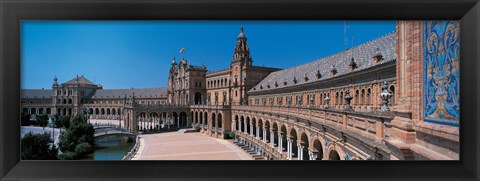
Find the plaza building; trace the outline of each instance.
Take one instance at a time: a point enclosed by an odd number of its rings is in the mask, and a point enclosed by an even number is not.
[[[398,21],[395,31],[338,53],[304,64],[282,70],[275,68],[254,65],[243,26],[240,30],[229,67],[219,71],[209,72],[206,65],[200,66],[191,65],[184,57],[179,61],[173,58],[168,76],[168,88],[106,90],[81,76],[59,85],[55,79],[51,90],[22,90],[22,111],[34,114],[54,114],[67,115],[82,114],[83,109],[91,110],[89,116],[123,120],[123,126],[134,132],[151,129],[198,128],[206,136],[224,139],[231,131],[235,132],[237,144],[249,148],[265,159],[284,160],[459,160],[459,99],[459,21]]]

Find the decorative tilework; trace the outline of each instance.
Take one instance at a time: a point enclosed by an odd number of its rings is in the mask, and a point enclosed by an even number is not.
[[[429,122],[455,126],[459,126],[460,107],[459,84],[460,72],[459,68],[460,54],[460,31],[459,21],[424,21],[424,28],[424,121]]]

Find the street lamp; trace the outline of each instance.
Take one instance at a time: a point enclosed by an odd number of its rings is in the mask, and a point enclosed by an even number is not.
[[[85,121],[89,123],[90,123],[88,117],[87,117],[89,113],[90,115],[90,111],[86,108],[83,108],[83,112],[84,118],[85,116],[87,120]]]

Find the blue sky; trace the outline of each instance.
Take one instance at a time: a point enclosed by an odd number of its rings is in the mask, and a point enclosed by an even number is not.
[[[208,70],[213,71],[227,68],[230,64],[240,25],[243,25],[252,56],[254,65],[274,67],[282,69],[313,61],[326,56],[340,52],[348,48],[371,40],[395,30],[395,21],[346,21],[347,33],[347,45],[345,46],[344,21],[21,21],[21,85],[23,89],[51,88],[54,76],[58,77],[59,84],[65,82],[73,78],[77,75],[83,75],[88,79],[102,85],[106,89],[166,87],[168,73],[173,56],[177,56],[177,61],[184,56],[192,65],[201,65],[206,64]],[[185,51],[180,55],[179,50],[185,46]]]

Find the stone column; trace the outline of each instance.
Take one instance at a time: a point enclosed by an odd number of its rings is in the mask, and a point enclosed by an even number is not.
[[[316,155],[318,154],[310,150],[309,151],[310,160],[316,160],[318,155]]]
[[[170,130],[170,121],[168,113],[167,114],[166,119],[168,130]]]
[[[283,140],[281,133],[278,133],[278,152],[281,153],[282,153],[283,149],[282,147],[283,145],[282,146],[283,141],[282,138]],[[274,141],[270,142],[273,143],[273,142]]]
[[[293,142],[291,138],[287,138],[287,152],[288,150],[287,155],[288,160],[291,160],[292,158],[292,144]]]
[[[254,124],[250,123],[250,136],[253,136],[253,125]]]
[[[298,152],[297,157],[298,155],[298,160],[303,160],[303,151],[304,147],[301,143],[297,143],[297,149],[298,147],[297,152]]]
[[[274,138],[274,134],[272,130],[270,133],[270,145],[273,149],[275,145],[273,144],[275,144],[274,140],[275,142]]]
[[[259,131],[259,127],[260,126],[256,125],[256,138],[259,139],[260,139],[260,137],[259,134],[260,136]]]
[[[246,121],[244,121],[244,133],[247,133],[247,127],[248,129]]]
[[[178,114],[177,119],[177,128],[181,127],[180,126],[179,122],[179,118],[180,116]]]
[[[263,128],[263,142],[266,143],[267,143],[266,138],[266,130],[267,129]]]

